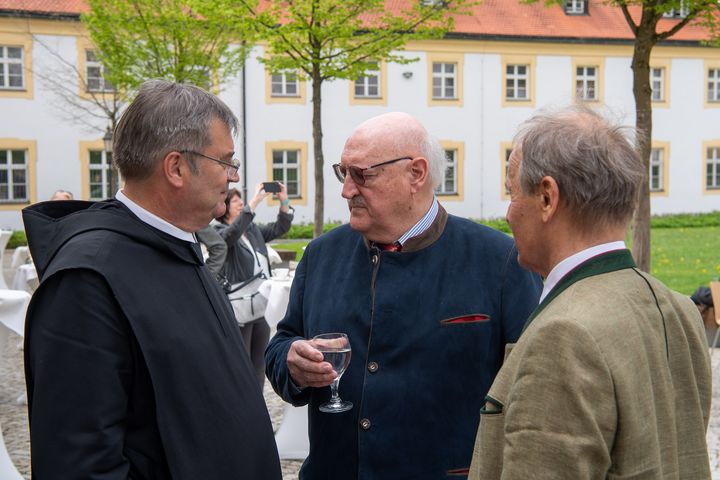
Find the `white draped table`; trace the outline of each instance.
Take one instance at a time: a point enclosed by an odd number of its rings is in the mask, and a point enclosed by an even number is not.
[[[286,403],[281,423],[275,435],[276,444],[281,459],[305,459],[309,452],[307,412],[307,406],[295,407]],[[276,326],[284,317],[287,309],[293,277],[278,278],[274,277],[263,283],[260,287],[260,293],[268,298],[268,303],[265,313],[265,317],[271,327]]]
[[[28,263],[30,264],[22,264],[16,268],[12,283],[12,289],[25,291],[32,294],[39,285],[39,279],[34,264]]]

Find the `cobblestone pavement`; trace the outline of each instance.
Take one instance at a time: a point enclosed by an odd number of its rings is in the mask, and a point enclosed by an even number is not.
[[[19,347],[20,337],[11,332],[6,346],[0,346],[3,355],[0,361],[0,422],[6,447],[17,469],[26,479],[30,478],[30,467],[29,438],[27,422],[27,407],[17,403],[18,396],[24,392],[24,376],[22,364],[22,352]],[[720,355],[720,351],[713,356],[713,406],[708,435],[708,442],[713,480],[720,480],[720,406]],[[275,431],[279,426],[285,404],[275,394],[266,381],[264,393]],[[282,461],[283,480],[296,480],[302,461]]]

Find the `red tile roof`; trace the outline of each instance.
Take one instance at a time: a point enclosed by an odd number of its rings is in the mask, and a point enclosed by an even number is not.
[[[561,6],[556,5],[544,7],[545,0],[538,0],[536,4],[528,5],[523,4],[518,0],[482,0],[481,4],[473,7],[473,14],[469,16],[457,16],[454,33],[470,36],[493,37],[515,37],[610,40],[632,40],[633,36],[620,9],[606,4],[605,0],[590,0],[587,15],[567,15]],[[0,14],[4,10],[10,10],[41,14],[78,14],[88,9],[84,0],[0,0]],[[690,24],[670,39],[673,40],[697,41],[708,39],[708,34],[705,28]],[[415,0],[386,0],[389,9],[398,10]],[[664,19],[660,22],[660,30],[666,30],[680,20]],[[635,17],[639,17],[639,7],[630,7]]]
[[[52,14],[77,15],[87,10],[88,8],[84,0],[0,0],[0,12],[7,10],[41,14]]]

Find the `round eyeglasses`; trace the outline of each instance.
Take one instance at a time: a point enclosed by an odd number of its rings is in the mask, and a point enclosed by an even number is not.
[[[338,163],[331,166],[332,167],[337,179],[343,184],[348,173],[356,185],[364,185],[366,180],[364,172],[367,170],[397,162],[403,160],[411,160],[415,157],[405,156],[402,157],[382,162],[363,168],[352,166],[344,166]]]

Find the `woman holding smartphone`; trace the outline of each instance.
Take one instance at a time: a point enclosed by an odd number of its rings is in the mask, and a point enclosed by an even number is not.
[[[215,227],[227,245],[227,255],[221,272],[225,275],[231,284],[242,283],[261,271],[269,279],[271,270],[266,243],[286,233],[290,228],[293,218],[294,209],[290,207],[285,185],[280,182],[275,182],[280,188],[276,194],[281,205],[275,222],[259,225],[254,223],[255,211],[260,202],[270,194],[262,182],[256,186],[253,198],[247,204],[243,200],[240,191],[234,188],[229,190],[225,199],[226,211],[222,217],[216,219],[221,223]],[[241,325],[243,339],[256,373],[261,390],[265,379],[264,351],[270,338],[270,328],[264,316]]]

